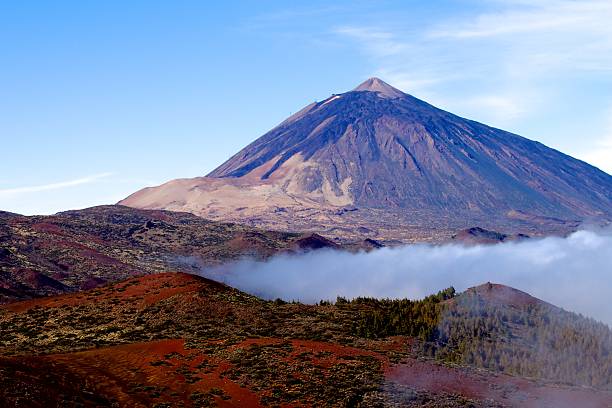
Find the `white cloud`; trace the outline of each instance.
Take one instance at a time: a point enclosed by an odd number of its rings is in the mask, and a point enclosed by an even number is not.
[[[612,137],[610,137],[606,140],[605,140],[598,146],[589,152],[585,153],[582,157],[584,161],[595,166],[604,171],[612,175]]]
[[[499,123],[509,122],[514,119],[522,115],[525,111],[525,105],[521,104],[521,101],[512,96],[502,95],[482,95],[466,99],[463,103],[465,107],[466,107],[473,111],[482,111],[486,112],[492,121]]]
[[[346,26],[332,30],[337,34],[358,42],[378,66],[378,70],[391,72],[396,71],[415,77],[418,82],[440,83],[440,79],[479,74],[481,68],[489,77],[503,75],[526,78],[536,75],[551,75],[551,71],[574,72],[578,70],[612,70],[612,2],[605,0],[589,0],[583,1],[556,0],[531,2],[515,1],[498,2],[504,6],[502,11],[482,13],[458,19],[448,19],[426,26],[423,30],[395,29],[384,29],[374,26]],[[388,27],[403,27],[398,25]]]
[[[509,57],[505,62],[522,73],[551,73],[549,71],[612,70],[612,2],[605,0],[587,0],[583,1],[561,0],[527,2],[508,2],[505,10],[492,13],[484,13],[463,21],[446,22],[443,26],[434,27],[428,35],[432,38],[444,39],[462,44],[468,42],[493,43],[507,51]]]
[[[12,197],[23,194],[34,193],[45,191],[62,189],[81,185],[93,183],[103,178],[111,176],[113,173],[103,173],[72,180],[53,183],[42,185],[21,187],[5,189],[0,189],[0,197]]]
[[[0,210],[18,213],[25,215],[37,215],[52,214],[62,211],[80,209],[100,205],[114,204],[136,191],[146,186],[158,185],[162,182],[144,178],[120,178],[113,173],[107,172],[76,179],[40,185],[0,189]]]
[[[579,231],[566,238],[551,237],[497,245],[466,247],[458,245],[414,245],[376,250],[368,253],[352,253],[328,250],[316,251],[301,255],[280,255],[266,262],[244,261],[202,271],[204,275],[251,293],[270,299],[277,298],[315,302],[322,299],[335,299],[337,295],[347,297],[368,296],[390,298],[420,298],[452,285],[460,291],[489,281],[508,285],[571,311],[583,313],[612,325],[612,309],[608,297],[612,290],[612,238],[611,231],[596,231]]]
[[[386,81],[396,88],[408,93],[418,94],[421,98],[430,99],[436,97],[433,95],[429,95],[429,92],[433,86],[437,85],[449,79],[449,76],[438,77],[428,74],[415,75],[414,73],[409,74],[401,70],[395,70],[383,67],[376,70],[373,75]]]
[[[142,187],[142,182],[115,179],[111,177],[113,173],[102,173],[71,180],[39,185],[0,189],[0,210],[29,215],[51,214],[61,211],[83,208],[98,205],[115,203],[137,189]]]
[[[531,137],[578,157],[583,157],[610,172],[610,139],[599,139],[602,132],[595,122],[599,114],[605,87],[610,85],[612,66],[612,0],[488,0],[480,3],[477,9],[472,8],[453,15],[421,20],[407,25],[408,17],[399,13],[376,23],[346,25],[341,29],[335,29],[334,34],[356,46],[367,56],[373,68],[371,72],[403,90],[451,112]],[[591,110],[584,107],[591,99],[593,103]],[[581,132],[581,140],[575,138],[576,130]]]
[[[399,41],[393,33],[376,28],[366,27],[345,26],[334,29],[335,33],[357,40],[363,44],[367,52],[377,57],[385,57],[399,54],[408,50],[410,46],[406,43]]]
[[[610,108],[608,112],[607,126],[603,136],[595,143],[593,147],[583,152],[580,156],[580,158],[589,163],[612,175],[612,108]]]
[[[429,34],[434,37],[465,38],[478,38],[539,32],[564,31],[570,29],[581,29],[585,28],[590,30],[599,29],[603,18],[612,10],[610,3],[606,1],[561,1],[533,2],[529,4],[522,2],[509,2],[512,8],[501,12],[481,14],[473,20],[466,23],[460,23],[452,29],[440,29],[434,30]]]

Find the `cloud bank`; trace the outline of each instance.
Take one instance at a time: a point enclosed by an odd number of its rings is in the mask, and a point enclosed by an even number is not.
[[[610,301],[612,290],[612,230],[591,231],[583,230],[564,238],[551,237],[543,239],[486,246],[444,245],[440,246],[418,245],[381,249],[370,252],[351,253],[340,251],[324,250],[298,255],[280,255],[266,262],[246,260],[203,271],[203,275],[267,299],[279,298],[313,303],[323,299],[335,299],[337,295],[346,297],[369,296],[383,298],[420,298],[452,285],[459,291],[490,281],[511,286],[570,311],[580,313],[612,325],[612,305]]]

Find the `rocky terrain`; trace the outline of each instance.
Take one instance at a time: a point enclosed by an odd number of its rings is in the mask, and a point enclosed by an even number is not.
[[[207,221],[191,214],[163,211],[145,211],[119,206],[103,206],[76,211],[70,211],[51,216],[36,216],[28,217],[0,211],[0,303],[37,296],[56,294],[91,288],[139,275],[171,270],[192,272],[204,267],[243,257],[263,258],[282,251],[300,251],[338,245],[318,235],[281,233],[266,231],[239,225]],[[353,243],[354,248],[360,247],[361,243]]]
[[[83,292],[11,303],[0,308],[0,400],[12,407],[48,407],[51,400],[56,406],[175,407],[341,406],[388,407],[402,406],[449,407],[605,407],[612,404],[610,375],[612,342],[611,329],[544,303],[505,286],[487,284],[458,295],[451,288],[421,301],[383,301],[365,298],[312,305],[262,300],[212,281],[181,273],[162,273],[139,277]],[[583,364],[568,376],[559,360],[533,359],[526,353],[533,348],[532,331],[553,333],[542,340],[558,352],[569,346]],[[480,368],[478,361],[468,362],[461,345],[478,341],[487,342],[488,361],[496,361],[498,350],[515,346],[521,364]],[[477,328],[481,319],[492,328],[486,333],[463,329],[458,320]],[[578,329],[587,342],[580,342],[568,334]],[[472,313],[474,304],[481,308],[478,314]],[[560,317],[541,320],[555,312]],[[449,342],[449,326],[455,340]],[[489,336],[497,330],[505,335]],[[518,376],[529,372],[529,379]],[[500,317],[489,321],[487,315]]]
[[[466,229],[460,231],[451,238],[456,241],[467,244],[493,244],[512,241],[517,241],[529,239],[529,236],[524,234],[514,234],[510,235],[494,231],[487,230],[479,227],[474,227]]]
[[[359,239],[369,238],[388,242],[441,241],[450,239],[456,231],[476,226],[509,234],[541,235],[566,233],[585,220],[606,222],[612,219],[612,177],[592,166],[531,140],[448,113],[400,91],[376,78],[371,78],[353,90],[310,104],[246,147],[205,177],[174,180],[157,187],[145,188],[124,199],[121,204],[138,208],[186,211],[214,220],[233,221],[275,230],[316,232],[328,237]]]

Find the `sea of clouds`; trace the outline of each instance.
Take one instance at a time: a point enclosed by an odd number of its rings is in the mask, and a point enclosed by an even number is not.
[[[202,271],[203,275],[255,295],[268,299],[278,298],[313,303],[323,299],[334,300],[338,295],[350,298],[361,296],[385,298],[420,298],[451,286],[460,291],[486,282],[501,283],[524,291],[536,297],[571,311],[587,315],[612,326],[612,229],[578,231],[565,238],[553,237],[492,245],[465,246],[457,244],[435,245],[422,244],[383,248],[367,252],[352,253],[335,250],[320,250],[302,254],[283,254],[264,261],[245,260]]]

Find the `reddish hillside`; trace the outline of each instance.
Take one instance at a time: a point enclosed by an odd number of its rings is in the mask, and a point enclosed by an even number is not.
[[[264,258],[280,251],[300,251],[328,247],[338,247],[338,245],[319,236],[308,234],[303,235],[265,231],[238,225],[213,222],[185,213],[140,210],[119,206],[104,206],[61,213],[56,215],[27,217],[8,213],[0,213],[0,302],[88,289],[134,276],[170,270],[193,272],[203,267],[242,257]]]
[[[376,338],[360,336],[354,329],[364,323],[364,315],[376,308],[376,304],[362,300],[334,305],[308,305],[263,301],[216,282],[183,273],[161,273],[137,278],[79,293],[17,302],[0,307],[0,400],[17,407],[44,407],[50,400],[69,405],[145,407],[154,406],[219,407],[298,406],[417,406],[560,406],[552,403],[575,403],[587,407],[612,403],[612,396],[609,392],[543,383],[435,361],[423,354],[421,340],[403,335]],[[509,290],[494,285],[490,291],[484,286],[471,291],[497,302],[502,298],[496,294]],[[519,292],[512,301],[523,306],[528,295]],[[417,309],[427,305],[416,303]]]

